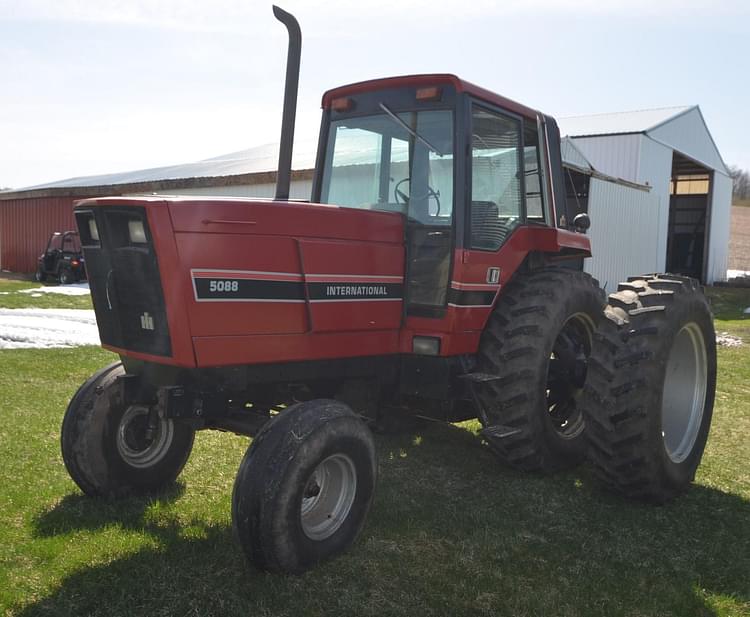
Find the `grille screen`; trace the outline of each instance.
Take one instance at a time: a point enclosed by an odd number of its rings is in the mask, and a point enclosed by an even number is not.
[[[120,348],[161,356],[171,356],[171,347],[163,293],[157,260],[144,208],[98,207],[91,210],[76,211],[76,217],[79,228],[88,227],[91,216],[95,218],[100,241],[83,247],[88,270],[91,292],[102,342]],[[140,233],[134,236],[132,230],[142,228],[145,233],[145,241]]]

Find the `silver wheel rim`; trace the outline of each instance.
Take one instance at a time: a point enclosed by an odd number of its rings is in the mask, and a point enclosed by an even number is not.
[[[172,421],[160,418],[151,436],[147,435],[149,408],[144,406],[132,405],[126,410],[120,422],[117,432],[117,448],[120,455],[125,462],[134,468],[148,468],[162,460],[169,450],[174,436],[174,426]]]
[[[701,426],[705,404],[707,387],[707,359],[704,339],[701,329],[694,321],[681,328],[674,340],[667,363],[663,392],[661,416],[662,422],[662,436],[667,454],[674,463],[681,463],[691,454]]]
[[[345,521],[350,511],[356,495],[357,480],[354,462],[345,454],[334,454],[321,462],[312,473],[306,484],[301,505],[301,522],[303,531],[308,538],[318,541],[324,540],[334,534]]]

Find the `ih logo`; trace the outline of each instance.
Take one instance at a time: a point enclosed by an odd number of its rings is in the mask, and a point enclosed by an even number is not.
[[[152,316],[148,312],[144,312],[140,317],[141,328],[145,330],[155,330],[154,324],[154,320]]]
[[[487,271],[486,282],[489,284],[495,284],[499,283],[500,279],[500,268],[494,267],[490,267]]]

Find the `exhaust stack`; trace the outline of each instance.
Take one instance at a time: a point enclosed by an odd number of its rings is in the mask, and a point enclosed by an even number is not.
[[[282,121],[277,179],[275,200],[287,200],[289,196],[291,176],[292,154],[300,66],[301,46],[301,30],[298,22],[293,15],[274,5],[273,10],[274,16],[285,25],[288,31],[289,39]]]

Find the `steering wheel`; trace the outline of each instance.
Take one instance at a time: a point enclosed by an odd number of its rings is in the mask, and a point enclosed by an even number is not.
[[[394,187],[394,197],[397,203],[405,205],[409,205],[410,196],[408,195],[400,189],[401,185],[407,182],[410,182],[410,176],[398,181]],[[437,206],[437,211],[435,216],[439,216],[441,208],[440,205],[440,195],[439,191],[436,191],[427,185],[427,192],[425,196],[427,199],[434,198]]]

